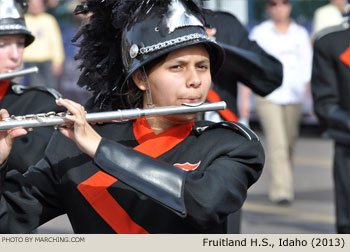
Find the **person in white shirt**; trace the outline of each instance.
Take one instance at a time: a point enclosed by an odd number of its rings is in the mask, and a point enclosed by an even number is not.
[[[347,13],[349,9],[350,11],[350,6],[348,3],[347,5],[347,0],[330,0],[330,3],[326,5],[322,6],[315,11],[313,19],[313,26],[312,37],[315,37],[316,34],[322,30],[326,29],[325,28],[341,24],[344,20],[345,13]]]
[[[255,96],[255,104],[257,113],[265,134],[267,143],[267,159],[270,170],[271,180],[269,192],[269,199],[277,204],[288,205],[294,200],[293,180],[291,159],[294,145],[299,133],[299,125],[302,109],[302,100],[311,77],[312,57],[312,49],[309,35],[305,28],[299,25],[290,18],[292,7],[290,0],[266,0],[266,10],[270,18],[253,28],[250,35],[251,39],[256,41],[265,51],[280,60],[283,66],[283,80],[282,85],[266,97]]]

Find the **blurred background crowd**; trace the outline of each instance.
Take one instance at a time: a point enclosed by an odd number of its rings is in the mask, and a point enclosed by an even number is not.
[[[32,74],[23,79],[23,84],[32,86],[39,85],[45,85],[54,88],[62,93],[64,97],[73,99],[77,101],[84,102],[90,94],[83,89],[79,88],[76,84],[79,74],[77,67],[77,62],[73,59],[77,49],[71,41],[75,34],[86,17],[72,14],[80,0],[28,0],[29,7],[25,19],[28,27],[36,38],[35,42],[25,50],[24,57],[25,67],[39,66],[39,74]]]
[[[310,127],[321,136],[323,131],[313,110],[310,82],[313,50],[313,44],[316,38],[321,36],[330,27],[341,24],[349,10],[348,0],[277,0],[273,1],[259,0],[207,0],[201,1],[204,6],[215,11],[223,11],[235,15],[250,34],[250,39],[254,40],[267,52],[286,64],[292,63],[291,68],[299,67],[299,70],[290,70],[295,78],[291,82],[296,83],[301,74],[305,74],[300,81],[301,88],[297,91],[299,95],[281,92],[262,100],[245,91],[244,86],[240,86],[237,105],[240,113],[240,121],[253,128],[261,123],[268,143],[283,137],[276,137],[276,129],[267,129],[273,119],[277,118],[275,110],[267,107],[272,104],[279,105],[289,99],[292,104],[298,104],[286,116],[294,121],[293,129],[287,129],[288,133],[295,131],[294,136],[286,136],[290,139],[289,154],[293,152],[293,145],[298,135],[298,129],[300,125]],[[23,85],[45,85],[56,89],[65,97],[83,103],[90,97],[89,92],[76,85],[79,76],[78,63],[73,58],[78,49],[71,41],[82,23],[86,21],[87,16],[77,16],[73,15],[74,8],[81,0],[28,0],[29,8],[25,18],[28,27],[36,38],[35,42],[27,48],[24,53],[25,68],[35,65],[39,67],[39,74],[27,76],[23,79]],[[282,179],[279,184],[286,185],[291,184],[287,191],[280,196],[272,194],[279,189],[271,187],[269,198],[272,202],[290,205],[294,199],[292,179]],[[269,33],[269,22],[274,22],[276,30],[281,34]],[[272,149],[266,148],[268,153],[277,156],[275,150],[280,150],[274,142]],[[269,165],[273,166],[273,157],[268,157]],[[256,108],[257,102],[264,111],[259,112]],[[282,174],[292,173],[290,166]],[[277,159],[277,165],[280,169],[282,161]],[[284,68],[285,81],[288,75]],[[300,51],[303,57],[297,57]],[[303,49],[294,48],[302,45]],[[295,60],[289,57],[294,54]],[[271,140],[268,131],[272,132]],[[236,32],[232,30],[232,37]],[[267,121],[265,126],[263,120]],[[292,22],[293,26],[289,26]]]
[[[84,102],[90,93],[76,86],[76,82],[79,75],[79,71],[77,71],[77,62],[73,61],[77,48],[72,44],[71,40],[82,22],[84,22],[85,17],[73,15],[74,8],[80,0],[29,0],[29,11],[26,17],[27,24],[30,29],[37,38],[33,44],[25,50],[24,59],[28,67],[34,65],[39,65],[40,75],[30,75],[22,82],[27,85],[46,85],[55,88],[62,93],[65,97],[73,99],[79,102]],[[203,5],[213,10],[224,11],[235,15],[248,31],[268,18],[265,8],[265,0],[205,0]],[[326,26],[336,25],[338,21],[334,21],[329,17],[326,22],[322,17],[316,17],[316,10],[322,7],[324,8],[330,4],[330,0],[291,0],[292,8],[291,17],[300,25],[306,29],[310,37],[310,42],[314,34]],[[317,125],[317,120],[312,111],[312,105],[310,93],[308,90],[303,97],[303,113],[301,123],[308,125]],[[345,6],[346,0],[331,0],[332,4],[339,6],[339,14],[341,6]],[[251,120],[253,124],[257,120],[254,107],[254,101],[251,101],[252,105],[251,114]],[[49,35],[43,39],[45,32],[40,31],[40,29],[49,31]],[[32,18],[40,14],[41,18]],[[47,55],[50,51],[51,55]]]

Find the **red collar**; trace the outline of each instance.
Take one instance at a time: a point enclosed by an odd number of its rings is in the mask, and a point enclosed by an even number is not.
[[[141,118],[134,121],[133,125],[133,129],[136,140],[141,144],[137,146],[134,149],[155,158],[170,150],[171,149],[182,141],[191,133],[194,122],[191,122],[172,127],[164,131],[157,135],[153,131],[147,122],[146,118]]]
[[[10,81],[6,80],[4,81],[0,81],[0,100],[2,100],[2,99],[5,95],[10,85]]]

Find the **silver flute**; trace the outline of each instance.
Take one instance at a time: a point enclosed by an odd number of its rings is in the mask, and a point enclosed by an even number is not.
[[[223,110],[226,108],[226,103],[222,101],[221,102],[209,103],[184,103],[180,106],[159,107],[142,109],[129,109],[103,112],[87,113],[86,116],[86,120],[90,123],[99,123],[111,121],[116,121],[129,120],[143,117],[152,116],[172,115],[181,114],[189,114],[201,112]],[[67,113],[61,112],[62,113],[48,112],[48,113],[24,115],[25,116],[13,116],[0,120],[0,131],[8,130],[17,127],[21,127],[27,129],[32,129],[38,127],[48,127],[46,126],[62,127],[73,124],[66,117]]]
[[[38,67],[35,66],[35,67],[26,68],[26,69],[12,71],[7,73],[0,74],[0,80],[12,79],[13,78],[22,76],[34,73],[38,73]]]

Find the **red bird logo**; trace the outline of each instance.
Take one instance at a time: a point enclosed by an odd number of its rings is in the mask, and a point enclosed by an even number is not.
[[[182,164],[178,163],[176,163],[173,165],[184,170],[194,170],[200,165],[201,161],[197,162],[199,163],[193,164],[192,164],[188,162]]]

